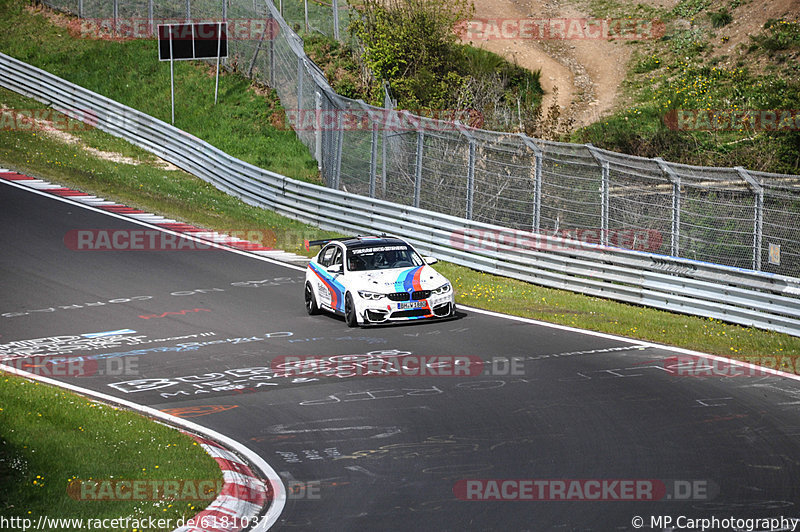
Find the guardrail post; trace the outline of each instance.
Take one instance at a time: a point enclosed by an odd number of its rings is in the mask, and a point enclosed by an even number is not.
[[[338,4],[338,0],[332,0],[333,22],[334,37],[336,41],[340,40],[339,15]]]
[[[602,173],[601,178],[601,244],[608,247],[609,239],[609,202],[610,188],[609,184],[610,176],[610,163],[604,158],[603,158],[596,147],[590,143],[587,143],[586,146],[595,160],[600,164]]]
[[[748,183],[754,194],[754,219],[753,242],[752,270],[761,271],[761,252],[763,232],[763,186],[751,176],[747,170],[742,167],[735,167],[735,169],[744,180]]]
[[[424,127],[421,122],[417,131],[417,144],[416,155],[415,174],[414,197],[414,201],[413,206],[419,208],[420,203],[422,180],[423,157],[424,137]]]
[[[535,165],[534,168],[534,198],[532,228],[533,232],[538,233],[541,228],[541,209],[542,187],[542,174],[543,152],[541,148],[531,139],[523,134],[519,134],[520,137],[526,146],[534,152]]]
[[[680,251],[680,242],[679,244],[680,232],[681,202],[681,178],[662,158],[657,157],[653,159],[657,162],[661,171],[669,178],[672,183],[672,213],[671,236],[671,255],[678,258]]]

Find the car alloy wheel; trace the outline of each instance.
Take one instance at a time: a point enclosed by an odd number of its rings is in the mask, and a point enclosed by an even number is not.
[[[318,314],[319,310],[315,297],[313,290],[310,283],[306,283],[305,288],[305,304],[306,310],[309,315],[314,315]]]
[[[353,303],[352,296],[348,292],[345,299],[345,319],[348,327],[356,327],[358,326],[355,307]]]

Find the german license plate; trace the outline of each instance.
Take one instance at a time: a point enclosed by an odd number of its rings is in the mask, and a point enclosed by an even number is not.
[[[426,301],[415,301],[411,302],[398,302],[398,309],[408,309],[425,308],[427,305]]]

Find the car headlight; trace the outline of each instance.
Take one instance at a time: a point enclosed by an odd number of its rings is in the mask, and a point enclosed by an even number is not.
[[[432,294],[435,295],[440,295],[445,294],[451,291],[451,287],[450,283],[445,283],[445,284],[433,290],[432,289]]]
[[[383,294],[372,292],[360,290],[358,292],[359,296],[363,298],[363,299],[372,300],[379,300],[383,298],[384,296]]]

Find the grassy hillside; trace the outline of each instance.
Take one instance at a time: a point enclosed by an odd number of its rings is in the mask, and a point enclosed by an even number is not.
[[[167,122],[171,116],[169,63],[157,61],[157,43],[155,39],[119,41],[84,38],[76,38],[70,30],[69,18],[41,8],[34,8],[25,0],[0,0],[0,19],[5,24],[0,36],[0,51]],[[232,155],[263,168],[306,181],[320,182],[316,163],[291,129],[283,126],[283,120],[273,116],[281,107],[275,91],[254,84],[240,74],[226,73],[220,76],[219,103],[214,106],[214,68],[203,63],[176,61],[175,69],[176,126],[206,141]]]
[[[659,19],[665,23],[665,33],[659,39],[631,42],[633,57],[626,85],[627,103],[617,113],[574,134],[571,140],[592,143],[604,148],[647,157],[659,156],[667,160],[692,164],[723,166],[743,166],[750,169],[795,174],[800,173],[800,124],[797,120],[800,102],[800,12],[791,1],[760,2],[753,0],[686,0],[632,4],[615,0],[578,0],[594,17]],[[745,125],[728,127],[723,118],[735,110],[794,110],[794,125],[773,130]],[[677,128],[674,118],[679,111],[688,111],[690,116],[722,116],[721,127],[692,132],[691,127],[704,126],[700,120],[686,122],[684,128]]]

